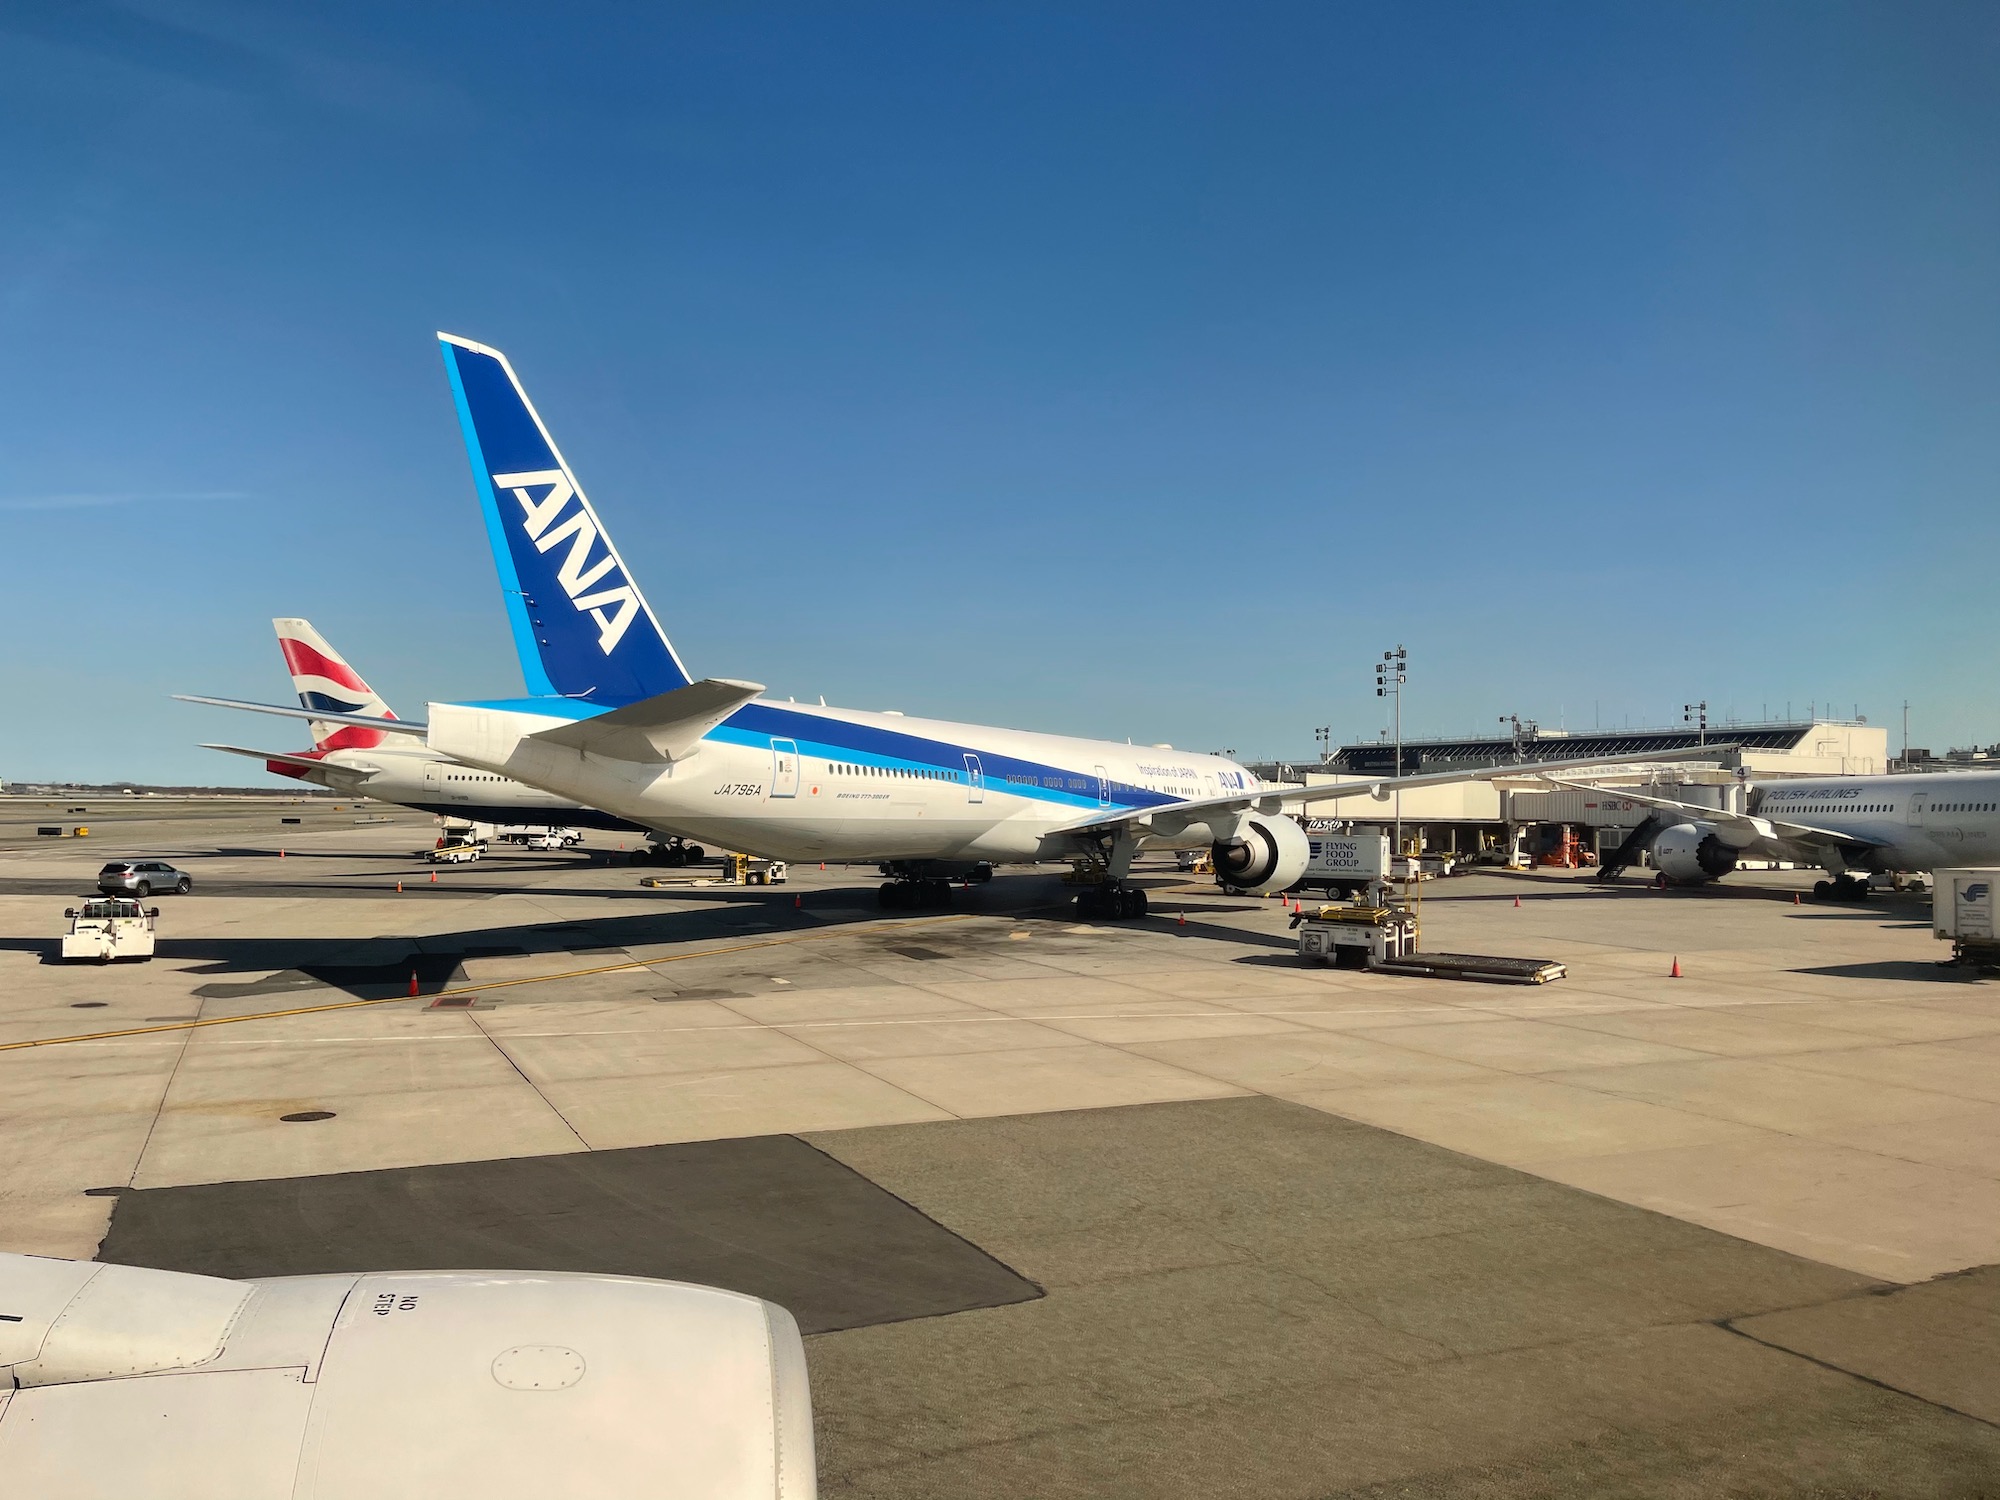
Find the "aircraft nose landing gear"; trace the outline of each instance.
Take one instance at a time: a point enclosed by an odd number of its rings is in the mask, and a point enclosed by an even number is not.
[[[1816,898],[1854,901],[1868,899],[1870,889],[1866,878],[1859,879],[1843,873],[1830,881],[1822,880],[1815,883],[1813,893]]]
[[[1074,899],[1077,918],[1084,920],[1114,919],[1118,921],[1146,916],[1148,904],[1146,893],[1141,889],[1104,885],[1087,887],[1078,892]]]

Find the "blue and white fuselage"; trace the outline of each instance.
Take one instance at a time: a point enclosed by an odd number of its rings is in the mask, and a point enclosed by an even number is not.
[[[791,860],[1003,862],[1057,859],[1079,851],[1077,829],[1146,812],[1146,840],[1168,847],[1213,843],[1211,815],[1179,817],[1179,805],[1254,791],[1262,784],[1242,766],[1223,757],[863,711],[752,700],[704,735],[689,754],[663,763],[644,763],[536,738],[556,724],[586,721],[605,712],[570,700],[527,700],[430,706],[429,744],[455,759],[540,785],[652,828],[750,853]]]

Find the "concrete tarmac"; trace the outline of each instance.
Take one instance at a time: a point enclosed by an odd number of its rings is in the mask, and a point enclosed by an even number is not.
[[[340,1200],[328,1174],[380,1174],[378,1206],[448,1162],[504,1185],[446,1198],[431,1226],[455,1247],[545,1200],[576,1209],[573,1239],[526,1232],[492,1243],[517,1256],[613,1254],[620,1194],[495,1163],[797,1135],[1048,1296],[993,1302],[877,1296],[863,1321],[811,1339],[829,1493],[1118,1494],[1991,1492],[1997,1481],[1993,1264],[2000,1261],[2000,989],[1937,965],[1923,901],[1793,905],[1803,874],[1741,876],[1699,893],[1601,887],[1577,873],[1467,875],[1424,888],[1425,946],[1562,959],[1572,978],[1521,990],[1302,968],[1276,902],[1227,897],[1151,864],[1154,915],[1137,924],[1077,925],[1051,876],[1003,876],[942,914],[882,916],[866,871],[800,869],[787,887],[637,886],[641,871],[594,856],[507,852],[435,874],[413,858],[431,823],[260,809],[133,821],[123,839],[47,840],[0,851],[0,1247],[60,1254],[175,1254],[157,1234],[204,1191],[252,1195],[270,1232],[253,1253],[370,1255],[397,1213],[316,1216],[332,1238],[316,1248],[270,1203]],[[80,970],[48,964],[64,904],[107,858],[144,853],[188,867],[197,893],[162,899],[162,956],[150,965]],[[716,1197],[738,1239],[792,1244],[796,1298],[840,1285],[871,1220],[857,1209],[787,1242],[773,1229],[805,1184]],[[671,1202],[668,1178],[650,1179],[630,1202]]]

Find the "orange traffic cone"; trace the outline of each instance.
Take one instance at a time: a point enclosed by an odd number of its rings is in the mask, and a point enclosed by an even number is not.
[[[824,862],[822,861],[819,866],[820,871],[823,873],[826,867]]]
[[[1186,925],[1185,911],[1182,911],[1178,917],[1178,925]]]
[[[1669,977],[1676,979],[1682,978],[1682,974],[1677,955],[1675,955],[1672,962]]]
[[[437,883],[437,873],[434,869],[430,874],[430,883]]]
[[[802,895],[795,895],[795,909],[802,909]]]
[[[403,882],[399,879],[396,884],[396,891],[400,894],[403,890]]]
[[[1521,905],[1521,899],[1517,894],[1513,900],[1514,907],[1518,909]]]
[[[410,975],[408,995],[414,997],[419,996],[419,983],[417,973],[413,967]]]
[[[1797,906],[1802,904],[1800,892],[1794,891],[1794,905]]]
[[[286,857],[285,849],[281,848],[279,854],[280,860]]]

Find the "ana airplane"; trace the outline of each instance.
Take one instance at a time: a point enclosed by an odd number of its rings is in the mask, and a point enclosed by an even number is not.
[[[1099,877],[1077,896],[1079,916],[1128,917],[1144,914],[1147,897],[1127,880],[1139,847],[1211,847],[1218,880],[1259,894],[1292,886],[1307,866],[1308,839],[1282,805],[1360,796],[1386,801],[1394,789],[1522,775],[1519,765],[1308,788],[1269,785],[1224,756],[765,699],[757,682],[691,677],[504,356],[478,343],[438,335],[529,697],[432,704],[427,726],[386,720],[378,714],[316,712],[327,723],[426,736],[429,748],[454,762],[545,789],[641,826],[772,858],[875,863],[888,878],[880,893],[885,907],[925,906],[945,900],[950,877],[987,878],[996,864],[1083,860]],[[1616,756],[1535,765],[1537,772],[1621,763]],[[298,716],[309,711],[204,698],[197,700]]]
[[[1670,884],[1697,885],[1725,876],[1747,857],[1823,867],[1834,878],[1816,883],[1816,896],[1863,899],[1871,873],[1935,871],[1939,867],[1986,864],[2000,847],[2000,775],[1990,773],[1914,774],[1800,779],[1748,785],[1745,812],[1722,810],[1625,789],[1551,781],[1635,802],[1653,811],[1599,873],[1599,879],[1614,880],[1645,851]]]
[[[339,653],[303,618],[278,618],[271,621],[303,710],[337,716],[335,720],[309,719],[314,748],[295,752],[267,751],[214,743],[205,747],[266,762],[267,771],[329,787],[342,795],[376,800],[441,815],[504,826],[581,827],[644,833],[643,827],[491,771],[452,761],[409,737],[423,735],[423,726],[405,724]],[[345,722],[357,716],[370,722]]]

